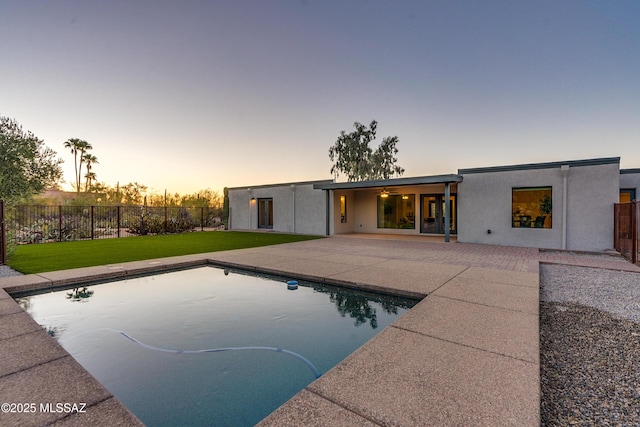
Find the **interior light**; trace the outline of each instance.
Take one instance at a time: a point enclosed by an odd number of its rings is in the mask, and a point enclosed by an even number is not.
[[[409,198],[409,196],[407,195],[402,195],[402,199],[404,200],[408,200]]]

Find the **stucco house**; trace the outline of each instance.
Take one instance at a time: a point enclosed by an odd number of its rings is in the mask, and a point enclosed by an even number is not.
[[[620,170],[620,157],[604,158],[467,169],[459,169],[456,174],[428,176],[357,182],[337,182],[326,180],[229,188],[229,228],[235,230],[254,230],[261,229],[304,234],[330,235],[348,233],[367,233],[421,235],[440,235],[446,242],[455,234],[457,241],[489,244],[592,251],[604,250],[613,248],[613,203],[635,199],[640,185],[640,169]]]

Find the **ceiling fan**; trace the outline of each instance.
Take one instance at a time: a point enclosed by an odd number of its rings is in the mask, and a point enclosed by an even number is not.
[[[395,195],[400,194],[396,191],[388,191],[384,186],[382,190],[380,193],[380,197],[383,198],[385,198],[390,197],[388,196],[392,194]],[[402,197],[404,199],[408,199],[408,196],[403,194]]]

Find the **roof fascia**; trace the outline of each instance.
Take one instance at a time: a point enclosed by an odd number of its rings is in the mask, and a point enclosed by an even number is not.
[[[640,168],[632,168],[628,169],[622,169],[620,170],[620,174],[640,174]]]
[[[284,186],[301,185],[309,185],[313,184],[315,189],[315,185],[320,184],[329,184],[334,182],[330,178],[325,180],[305,181],[295,182],[281,183],[269,184],[253,185],[233,187],[228,187],[228,190],[245,190],[248,188],[254,189],[276,187]]]
[[[612,157],[610,158],[604,158],[580,160],[562,161],[542,163],[538,163],[515,165],[488,167],[461,169],[458,170],[458,174],[463,175],[467,174],[499,172],[544,169],[554,169],[566,165],[573,167],[594,166],[598,165],[615,164],[620,162],[620,157]]]
[[[314,189],[330,190],[345,189],[356,189],[382,187],[392,187],[416,185],[451,183],[458,183],[463,181],[462,176],[454,174],[448,175],[426,176],[420,177],[400,178],[381,180],[376,180],[334,183],[324,184],[315,184]]]

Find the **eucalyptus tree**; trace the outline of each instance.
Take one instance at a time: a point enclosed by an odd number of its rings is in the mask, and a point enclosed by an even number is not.
[[[400,176],[404,173],[404,169],[396,164],[398,150],[396,146],[399,140],[397,136],[385,137],[375,151],[368,145],[376,139],[377,122],[373,119],[368,128],[360,123],[354,122],[355,131],[348,133],[341,131],[336,143],[329,150],[329,157],[332,162],[331,173],[337,178],[341,172],[347,176],[348,181],[357,181],[381,179],[387,179],[396,175]]]
[[[56,152],[45,146],[43,141],[29,131],[24,131],[21,125],[14,120],[7,117],[0,117],[0,199],[12,201],[39,193],[51,186],[57,185],[62,177],[61,165],[64,161],[56,157]]]

